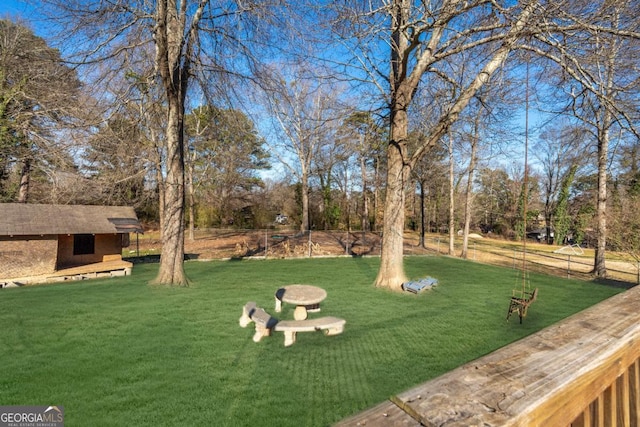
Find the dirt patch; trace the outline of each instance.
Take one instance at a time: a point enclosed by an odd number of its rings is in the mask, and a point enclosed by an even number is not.
[[[272,257],[276,258],[293,257],[350,255],[354,256],[375,255],[380,253],[380,235],[375,233],[319,232],[314,231],[310,234],[284,230],[237,231],[211,230],[196,233],[193,239],[185,238],[185,252],[191,259],[216,259],[258,257]],[[142,254],[155,254],[160,252],[162,244],[158,232],[153,232],[140,236],[137,246],[135,241],[131,244],[129,251],[132,255],[138,251]],[[406,243],[409,251],[413,253],[411,239]]]
[[[372,256],[379,255],[381,250],[381,234],[371,232],[313,231],[309,234],[285,229],[267,230],[197,230],[193,239],[185,238],[185,253],[188,258],[201,260],[257,257],[278,258],[293,258],[329,256]],[[559,247],[535,243],[527,243],[526,263],[528,270],[586,280],[594,279],[590,272],[593,268],[593,251],[585,250],[584,256],[568,256],[552,253]],[[470,239],[467,258],[474,261],[512,268],[522,268],[522,243],[484,237],[480,239]],[[424,245],[421,245],[418,233],[406,232],[404,238],[404,255],[445,254],[449,252],[449,236],[432,234],[425,237]],[[611,253],[611,260],[607,261],[608,272],[611,279],[627,283],[637,283],[638,268],[636,263],[619,260],[620,255]],[[156,259],[161,250],[161,240],[157,231],[146,231],[138,240],[132,239],[131,245],[128,249],[131,256],[140,255],[155,255]],[[461,255],[461,238],[456,238],[454,252],[457,257]]]

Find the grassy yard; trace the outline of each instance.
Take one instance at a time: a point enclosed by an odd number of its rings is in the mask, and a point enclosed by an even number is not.
[[[600,285],[531,274],[531,287],[539,287],[539,297],[521,326],[516,315],[507,324],[505,317],[512,288],[520,287],[518,272],[452,258],[431,256],[406,258],[406,270],[411,279],[433,275],[441,281],[437,288],[419,295],[395,294],[372,287],[380,260],[364,258],[190,262],[185,267],[193,285],[184,289],[150,287],[147,283],[157,272],[157,265],[137,265],[129,277],[0,290],[0,405],[64,405],[67,426],[325,426],[525,336],[623,290]],[[318,315],[333,315],[347,319],[344,334],[328,338],[320,333],[299,333],[296,344],[285,349],[281,332],[258,343],[252,342],[253,328],[241,329],[238,324],[242,306],[251,299],[273,314],[273,294],[280,285],[305,282],[325,288],[328,294]],[[292,318],[293,307],[286,305],[278,318]]]

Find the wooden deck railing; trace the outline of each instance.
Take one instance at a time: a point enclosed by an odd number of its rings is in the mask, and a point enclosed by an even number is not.
[[[606,426],[631,427],[640,425],[640,286],[629,290],[521,340],[393,397],[389,400],[339,423],[343,426],[536,426],[544,427],[567,426]]]

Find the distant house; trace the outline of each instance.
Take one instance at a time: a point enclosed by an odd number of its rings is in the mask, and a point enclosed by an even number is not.
[[[121,259],[122,248],[129,246],[130,233],[142,233],[143,230],[132,207],[117,206],[61,205],[10,203],[0,205],[0,285],[13,281],[23,283],[29,283],[76,278],[99,277],[105,275],[126,275],[131,273],[132,264]]]

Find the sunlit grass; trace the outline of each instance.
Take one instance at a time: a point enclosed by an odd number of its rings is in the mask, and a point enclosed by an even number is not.
[[[0,290],[0,393],[2,405],[64,405],[67,426],[108,425],[325,426],[529,334],[622,291],[600,285],[531,274],[531,286],[540,288],[539,297],[521,326],[517,320],[504,321],[512,289],[520,287],[519,272],[445,257],[408,257],[405,264],[410,278],[433,276],[441,282],[437,288],[418,295],[393,293],[372,287],[379,260],[360,258],[249,261],[187,262],[186,271],[193,284],[188,288],[151,287],[147,284],[157,271],[157,265],[137,265],[130,277]],[[289,283],[308,283],[323,287],[329,293],[318,315],[334,315],[348,320],[343,335],[327,337],[319,333],[299,333],[296,345],[285,349],[281,332],[254,344],[252,328],[242,329],[237,325],[242,306],[251,299],[273,314],[274,290]],[[292,307],[285,306],[279,318],[292,318]]]

